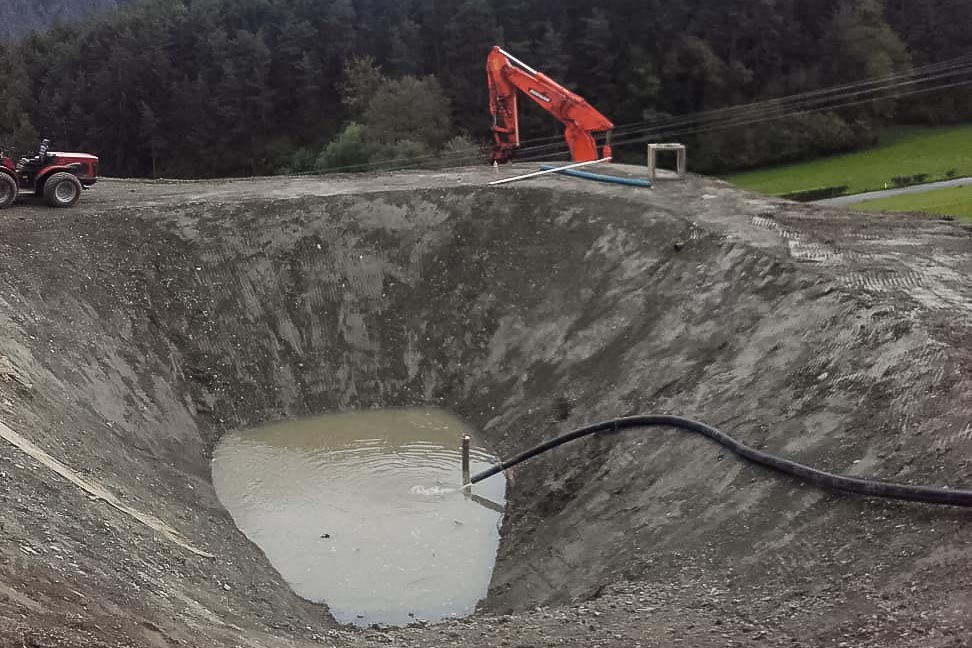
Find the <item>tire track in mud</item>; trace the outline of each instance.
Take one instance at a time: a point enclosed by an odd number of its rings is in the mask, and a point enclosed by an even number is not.
[[[751,223],[757,227],[775,232],[782,239],[787,243],[790,255],[796,260],[806,262],[812,262],[839,265],[849,259],[859,259],[861,255],[855,251],[839,248],[835,246],[811,240],[801,231],[783,226],[776,220],[770,217],[757,215],[751,218]]]
[[[962,270],[964,257],[959,253],[916,256],[915,247],[928,241],[916,237],[892,232],[885,235],[875,232],[839,232],[845,246],[852,245],[858,249],[849,250],[812,240],[826,237],[826,219],[814,219],[805,214],[787,213],[784,222],[778,222],[770,213],[751,217],[751,223],[757,227],[774,232],[787,243],[790,256],[798,262],[813,262],[834,272],[834,280],[842,289],[867,293],[887,299],[892,310],[912,319],[920,316],[915,307],[945,318],[967,321],[972,310],[972,292]],[[920,390],[897,396],[893,403],[898,434],[908,437],[929,433],[921,427],[930,401]],[[945,346],[931,341],[909,353],[908,363],[917,367],[927,367],[930,372],[921,379],[930,391],[944,382],[949,353]],[[972,448],[972,424],[961,426],[955,431],[924,438],[922,445],[934,456]],[[856,373],[837,377],[830,392],[869,388],[874,382],[874,377]],[[951,231],[943,231],[937,241],[943,252],[950,249],[962,237]],[[854,222],[850,219],[831,219],[832,227],[845,228]],[[906,295],[911,305],[896,299],[898,295]],[[954,413],[959,416],[968,415],[972,410]]]
[[[771,212],[750,217],[751,225],[776,233],[787,245],[790,256],[797,262],[817,264],[834,272],[834,281],[843,288],[885,295],[903,293],[929,310],[953,311],[967,316],[972,310],[972,295],[962,283],[962,274],[947,265],[928,259],[918,267],[907,262],[905,253],[897,248],[911,248],[919,243],[906,238],[891,239],[874,232],[841,232],[841,239],[852,243],[838,246],[825,239],[821,226],[839,227],[846,226],[848,221],[793,213],[784,214],[784,223]]]

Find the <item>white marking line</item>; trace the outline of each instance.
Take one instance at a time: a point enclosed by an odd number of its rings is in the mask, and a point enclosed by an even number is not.
[[[171,542],[196,555],[214,559],[214,555],[192,547],[183,536],[160,519],[132,508],[119,500],[100,484],[86,480],[69,467],[52,457],[43,450],[8,427],[0,421],[0,436],[7,441],[43,465],[79,487],[90,495],[107,503],[111,506],[135,519],[151,529],[159,533]]]

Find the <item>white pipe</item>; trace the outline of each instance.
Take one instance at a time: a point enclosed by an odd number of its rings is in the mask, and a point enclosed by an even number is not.
[[[16,447],[42,465],[83,490],[94,499],[103,501],[121,512],[126,514],[160,534],[174,544],[198,556],[214,559],[214,555],[195,548],[176,530],[160,519],[150,514],[144,513],[127,505],[99,483],[82,476],[0,421],[0,437]],[[49,483],[45,478],[45,483]]]
[[[534,172],[527,174],[499,180],[488,183],[490,186],[503,184],[540,176],[548,174],[555,173],[565,170],[587,166],[610,161],[610,156],[599,160],[576,163],[551,169]]]
[[[518,65],[523,68],[530,73],[535,76],[539,74],[538,71],[523,62],[501,48],[500,49],[501,53],[503,54],[514,63]]]

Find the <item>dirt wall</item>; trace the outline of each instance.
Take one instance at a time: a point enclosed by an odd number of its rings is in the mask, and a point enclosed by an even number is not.
[[[8,425],[133,507],[156,515],[214,560],[193,555],[109,505],[91,499],[7,445],[0,447],[3,490],[0,632],[66,632],[63,641],[145,644],[275,645],[286,638],[320,639],[335,631],[325,609],[297,599],[221,509],[209,482],[208,453],[222,432],[281,418],[355,408],[429,404],[451,409],[478,427],[504,456],[583,423],[639,412],[679,412],[723,427],[748,443],[835,471],[922,483],[963,485],[972,482],[968,327],[958,316],[967,298],[962,282],[903,282],[903,290],[876,290],[845,279],[894,275],[891,261],[833,244],[843,225],[800,208],[758,201],[724,189],[661,198],[565,190],[538,184],[504,191],[464,187],[273,199],[184,199],[150,207],[98,206],[54,218],[31,209],[3,221],[0,344],[0,412]],[[484,612],[503,614],[544,606],[575,606],[626,582],[697,596],[799,634],[808,627],[817,646],[867,629],[867,641],[886,641],[906,626],[925,642],[934,628],[945,640],[959,636],[970,614],[969,517],[960,512],[823,493],[745,465],[700,439],[655,430],[625,433],[567,447],[515,470],[501,551]],[[963,231],[915,224],[929,238],[927,270],[965,264]],[[895,240],[896,229],[876,227],[855,246]],[[649,623],[638,622],[645,639],[665,634]],[[414,645],[434,645],[437,630],[427,630]],[[370,639],[349,632],[332,641],[354,643]],[[892,614],[899,624],[869,623]]]

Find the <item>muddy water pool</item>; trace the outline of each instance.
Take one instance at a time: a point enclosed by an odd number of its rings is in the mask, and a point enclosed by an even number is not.
[[[470,614],[485,595],[496,557],[506,484],[502,474],[474,486],[471,495],[461,490],[461,439],[464,434],[472,435],[471,467],[473,474],[497,462],[460,419],[436,409],[397,409],[336,414],[310,419],[275,423],[262,428],[226,435],[215,450],[212,468],[216,492],[242,532],[260,547],[298,596],[325,604],[341,623],[401,625],[420,620],[432,621]]]

